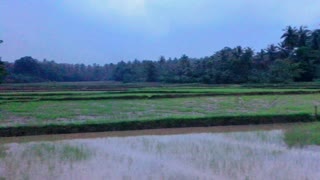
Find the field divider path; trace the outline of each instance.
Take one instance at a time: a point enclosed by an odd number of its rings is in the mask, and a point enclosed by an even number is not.
[[[135,130],[152,129],[169,128],[192,127],[203,127],[218,126],[241,125],[271,124],[282,123],[307,122],[312,122],[318,120],[313,115],[306,113],[298,113],[300,114],[280,115],[267,115],[245,116],[222,116],[191,118],[170,118],[158,119],[143,121],[139,120],[131,121],[105,122],[79,123],[54,124],[38,125],[25,125],[6,127],[0,127],[0,137],[25,136],[37,135],[56,134],[63,134],[78,133],[93,132],[116,131]]]
[[[291,95],[316,94],[320,94],[320,91],[285,91],[281,92],[252,92],[230,93],[186,93],[168,94],[170,93],[162,94],[140,95],[139,94],[135,95],[109,96],[92,96],[91,98],[89,93],[88,96],[79,96],[73,95],[75,96],[61,97],[51,97],[46,95],[46,96],[39,95],[39,96],[36,95],[28,97],[24,96],[20,97],[14,97],[10,95],[11,96],[0,95],[0,100],[5,100],[1,102],[0,103],[1,104],[3,104],[13,102],[22,102],[45,101],[64,101],[87,100],[100,100],[117,99],[121,100],[134,99],[154,99],[175,98],[198,97],[203,97],[208,96],[206,97],[225,96],[240,96],[273,95]]]

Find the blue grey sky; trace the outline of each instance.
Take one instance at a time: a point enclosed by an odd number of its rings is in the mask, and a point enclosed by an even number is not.
[[[226,46],[233,47],[239,45],[253,47],[256,51],[272,43],[278,43],[283,29],[288,25],[300,26],[305,25],[311,29],[319,28],[320,18],[320,0],[176,0],[0,0],[0,39],[5,40],[0,49],[0,54],[3,60],[12,62],[17,59],[24,56],[31,56],[39,60],[47,59],[62,63],[82,63],[89,64],[96,63],[101,64],[118,62],[122,60],[147,59],[157,60],[161,54],[167,57],[179,57],[183,54],[193,57],[209,56]]]

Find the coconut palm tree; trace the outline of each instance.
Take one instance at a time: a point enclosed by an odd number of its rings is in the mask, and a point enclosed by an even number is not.
[[[310,30],[308,30],[306,26],[300,26],[299,30],[297,31],[298,37],[298,45],[297,43],[298,47],[300,47],[307,46],[307,42],[310,36]]]
[[[5,67],[4,68],[4,64],[1,60],[1,56],[0,58],[0,83],[1,83],[3,78],[6,74]],[[0,40],[0,44],[3,43],[3,40]]]
[[[275,45],[273,44],[270,45],[265,49],[266,51],[267,56],[268,54],[268,60],[271,62],[277,59],[278,57],[279,48]]]
[[[297,46],[299,38],[297,30],[295,27],[287,26],[287,28],[283,30],[285,31],[283,35],[282,34],[281,39],[284,39],[283,42],[286,48],[291,51]]]
[[[312,33],[311,38],[311,48],[315,50],[320,50],[320,29],[316,29],[318,30],[314,30]]]

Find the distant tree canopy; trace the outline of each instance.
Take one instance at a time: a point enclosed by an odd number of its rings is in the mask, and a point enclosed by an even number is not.
[[[95,64],[91,65],[77,64],[63,64],[45,60],[39,61],[30,57],[23,57],[17,60],[13,63],[5,63],[8,74],[5,80],[7,82],[30,82],[53,81],[100,81],[109,80],[127,82],[156,82],[179,83],[210,83],[214,84],[239,83],[282,83],[296,81],[310,81],[320,77],[320,29],[310,30],[303,26],[299,27],[288,26],[283,31],[280,44],[272,44],[257,52],[249,47],[238,46],[233,48],[226,47],[216,52],[210,56],[199,58],[191,58],[184,54],[179,58],[166,58],[162,55],[157,61],[145,60],[141,61],[137,60],[126,62],[122,61],[116,64],[106,64],[103,66]]]
[[[6,74],[5,66],[4,61],[3,63],[0,56],[0,84],[4,78]],[[0,44],[3,43],[3,40],[0,40]]]

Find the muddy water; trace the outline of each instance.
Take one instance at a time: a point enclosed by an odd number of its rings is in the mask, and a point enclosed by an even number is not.
[[[318,179],[320,175],[320,152],[318,148],[288,149],[283,140],[283,131],[293,125],[265,125],[259,126],[216,127],[210,128],[193,128],[158,130],[136,131],[64,135],[54,136],[40,136],[17,138],[2,138],[0,148],[0,179],[102,179]]]

